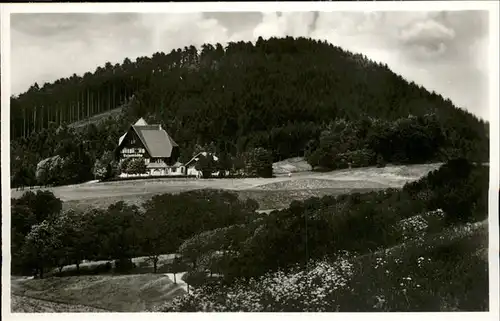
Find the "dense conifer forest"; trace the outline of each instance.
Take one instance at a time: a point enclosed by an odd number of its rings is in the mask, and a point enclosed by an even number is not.
[[[448,160],[459,156],[474,161],[488,162],[489,152],[488,124],[456,106],[449,100],[393,73],[387,65],[374,62],[363,55],[351,53],[324,41],[288,37],[283,38],[258,39],[257,43],[245,42],[230,43],[226,46],[205,44],[200,49],[191,46],[165,53],[161,52],[132,61],[127,58],[120,64],[105,63],[92,72],[60,79],[52,83],[35,84],[27,91],[11,99],[11,165],[13,186],[44,184],[35,177],[37,164],[44,159],[58,155],[65,160],[59,184],[80,182],[92,178],[94,164],[115,148],[119,137],[127,127],[139,117],[144,117],[148,122],[161,123],[181,147],[181,161],[186,161],[197,148],[212,148],[218,153],[234,158],[258,147],[271,152],[273,161],[302,155],[314,167],[330,169],[390,163],[406,164]],[[77,128],[68,125],[119,108],[123,109],[119,116]]]

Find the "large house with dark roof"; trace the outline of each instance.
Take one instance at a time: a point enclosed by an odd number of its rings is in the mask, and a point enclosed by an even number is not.
[[[129,129],[126,133],[119,138],[118,146],[116,150],[116,157],[121,161],[131,157],[144,159],[147,169],[147,174],[152,175],[173,175],[177,174],[181,175],[185,172],[183,166],[177,162],[179,155],[179,146],[159,124],[153,125],[147,124],[145,120],[141,118],[133,125]]]

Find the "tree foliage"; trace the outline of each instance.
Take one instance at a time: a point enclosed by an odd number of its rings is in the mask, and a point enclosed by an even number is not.
[[[212,154],[207,153],[206,155],[202,154],[198,155],[198,160],[195,166],[195,169],[202,172],[203,178],[210,178],[214,172],[216,172],[218,168],[218,162],[217,162]]]
[[[56,264],[56,257],[53,255],[58,251],[61,246],[58,235],[59,232],[51,222],[46,220],[39,224],[32,226],[31,230],[26,237],[25,240],[22,252],[24,257],[23,258],[28,265],[34,269],[40,278],[42,278],[46,269]]]
[[[93,173],[96,179],[107,179],[116,176],[118,173],[117,162],[113,159],[113,155],[111,151],[106,151],[100,158],[96,160],[93,169]]]
[[[145,174],[147,170],[147,168],[145,162],[143,158],[131,158],[124,167],[124,172],[128,174]]]
[[[244,155],[245,171],[247,175],[267,178],[272,177],[273,173],[272,163],[272,156],[271,152],[260,147],[258,147],[249,151]]]
[[[481,165],[474,165],[464,160],[454,160],[416,182],[407,184],[402,191],[394,189],[361,194],[357,193],[335,197],[312,198],[302,202],[294,201],[289,208],[271,213],[260,219],[241,227],[203,232],[184,242],[179,250],[184,254],[194,271],[218,271],[229,283],[241,278],[246,279],[282,269],[287,269],[297,264],[305,267],[310,260],[321,259],[326,256],[335,259],[336,255],[346,250],[358,255],[362,255],[394,246],[411,238],[440,231],[445,227],[486,220],[487,216],[488,184],[488,168]],[[229,260],[230,264],[212,264],[225,258]],[[230,244],[231,251],[227,252],[228,246],[222,244]],[[412,229],[419,232],[413,234]]]

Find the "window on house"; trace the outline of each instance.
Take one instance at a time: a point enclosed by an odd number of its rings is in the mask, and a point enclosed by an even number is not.
[[[131,144],[135,144],[136,142],[136,140],[135,139],[131,139]]]

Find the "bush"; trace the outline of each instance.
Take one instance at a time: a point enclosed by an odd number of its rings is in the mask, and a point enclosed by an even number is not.
[[[125,273],[129,272],[135,268],[136,268],[136,264],[135,264],[130,260],[132,259],[119,259],[115,261],[115,271],[121,273]]]
[[[245,154],[245,172],[250,176],[256,176],[266,178],[272,177],[273,173],[273,167],[272,169],[273,160],[272,153],[264,148],[259,147],[253,149]]]
[[[178,273],[189,270],[189,265],[185,262],[177,258],[173,260],[173,262],[166,264],[163,265],[159,271],[165,273]]]
[[[41,185],[57,184],[62,179],[60,176],[62,170],[65,165],[66,160],[61,157],[57,155],[52,157],[45,159],[41,161],[37,164],[36,172],[36,176],[37,182]]]
[[[106,262],[105,264],[101,264],[97,265],[95,269],[94,268],[94,273],[96,274],[107,273],[111,272],[112,268],[112,263],[110,262]]]
[[[346,153],[341,153],[337,155],[339,162],[337,166],[339,168],[345,168],[349,166],[356,167],[364,167],[369,166],[374,164],[375,155],[373,151],[369,149],[359,149],[361,150],[350,151],[344,152]]]
[[[121,160],[118,166],[120,172],[123,173],[127,173],[127,168],[132,159],[133,158],[126,158]]]
[[[308,266],[299,266],[283,271],[270,272],[258,277],[236,280],[228,284],[222,283],[206,284],[195,289],[189,294],[177,298],[163,307],[161,311],[188,312],[354,312],[431,312],[454,311],[486,311],[488,307],[488,263],[486,259],[479,258],[476,254],[478,250],[488,248],[481,232],[469,236],[456,238],[447,243],[433,243],[431,237],[422,243],[395,251],[383,251],[365,256],[354,256],[348,253],[341,254],[338,259],[332,261],[327,259],[310,261]]]
[[[125,173],[130,174],[145,174],[147,170],[147,168],[143,158],[132,158],[126,165],[125,169]]]
[[[332,312],[336,310],[339,302],[345,294],[348,286],[347,282],[351,273],[351,264],[346,260],[340,260],[336,262],[319,261],[311,262],[309,270],[299,268],[286,272],[279,272],[269,273],[259,278],[252,279],[247,282],[236,282],[228,286],[224,286],[220,284],[209,284],[196,288],[190,294],[177,298],[170,304],[164,307],[163,311],[175,311],[179,312],[187,311],[222,312],[307,312],[313,311]]]
[[[445,227],[445,220],[444,222],[445,213],[441,210],[439,209],[434,211],[426,212],[423,216],[427,222],[428,225],[427,232],[432,233],[440,231]]]
[[[379,154],[378,156],[377,154],[376,165],[378,168],[382,168],[386,166],[386,162],[383,157],[383,156]]]
[[[182,280],[191,286],[195,287],[199,287],[207,283],[208,279],[209,279],[207,274],[206,272],[198,271],[193,271],[185,273],[182,277]]]
[[[105,180],[115,176],[117,173],[117,163],[113,160],[113,156],[111,152],[105,152],[102,157],[95,162],[93,171],[95,178],[101,180]]]

